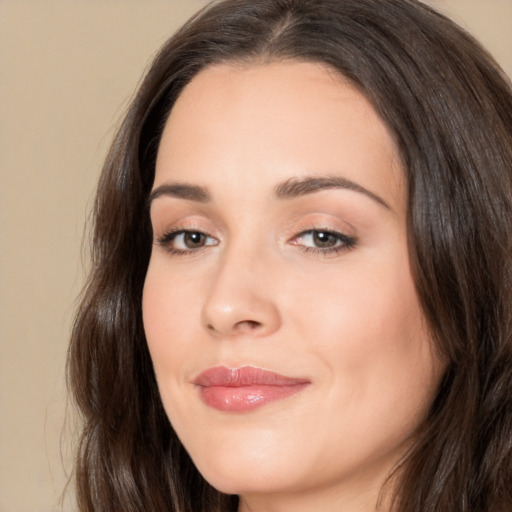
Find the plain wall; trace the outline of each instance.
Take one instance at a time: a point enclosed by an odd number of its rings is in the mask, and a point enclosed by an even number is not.
[[[71,498],[60,506],[58,500],[66,480],[64,466],[69,469],[71,436],[67,434],[61,444],[61,434],[73,432],[73,420],[64,428],[66,401],[64,378],[64,364],[73,312],[84,273],[81,257],[81,243],[86,217],[101,164],[116,125],[150,57],[163,42],[204,0],[119,1],[109,0],[0,0],[0,412],[0,512],[46,512],[54,510],[74,510]],[[477,36],[492,52],[512,77],[512,0],[438,0],[433,3]]]

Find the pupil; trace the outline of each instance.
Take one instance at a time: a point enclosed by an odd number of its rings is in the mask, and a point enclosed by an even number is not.
[[[325,232],[315,232],[313,235],[314,240],[315,244],[319,247],[328,247],[333,246],[336,242],[335,238],[331,233]]]
[[[204,245],[203,244],[203,234],[198,232],[191,232],[185,234],[185,244],[188,248],[192,248],[196,247]]]

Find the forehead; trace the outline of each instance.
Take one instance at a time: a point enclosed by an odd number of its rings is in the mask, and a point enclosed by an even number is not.
[[[263,178],[276,182],[295,176],[336,173],[370,188],[377,189],[391,203],[396,203],[402,193],[403,174],[396,146],[387,128],[364,95],[338,73],[323,64],[290,61],[261,64],[223,64],[211,66],[201,72],[186,86],[174,105],[165,127],[157,157],[155,185],[170,179],[177,181],[194,181],[206,186],[215,185],[215,179],[235,181],[241,180],[245,187],[260,186]]]

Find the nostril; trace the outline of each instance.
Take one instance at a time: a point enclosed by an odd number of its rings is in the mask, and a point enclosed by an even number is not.
[[[262,323],[257,321],[249,320],[245,320],[237,322],[233,325],[231,329],[233,333],[238,332],[248,331],[252,331],[262,327]],[[216,333],[220,331],[211,323],[206,326],[208,331]]]
[[[236,334],[236,333],[251,332],[263,327],[263,324],[260,322],[252,320],[245,320],[234,323],[230,328],[224,328],[221,326],[215,326],[214,324],[210,323],[206,325],[207,330],[213,333],[220,333],[220,332]]]
[[[244,320],[246,321],[241,321],[236,323],[235,328],[238,329],[242,330],[246,329],[248,330],[252,330],[256,329],[262,325],[260,322],[251,320]]]

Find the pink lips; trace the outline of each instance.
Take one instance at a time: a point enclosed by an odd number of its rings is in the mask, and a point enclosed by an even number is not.
[[[247,412],[277,400],[286,398],[304,389],[310,382],[304,379],[290,378],[274,372],[247,366],[235,369],[223,367],[214,367],[203,372],[195,379],[194,384],[199,387],[200,395],[205,404],[220,411],[231,412]]]

